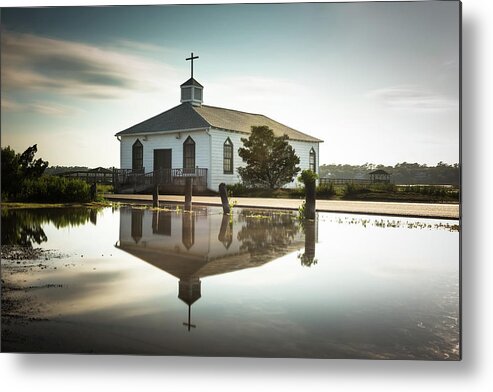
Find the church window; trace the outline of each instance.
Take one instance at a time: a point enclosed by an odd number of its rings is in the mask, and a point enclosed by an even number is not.
[[[315,173],[317,172],[316,169],[316,154],[313,148],[310,150],[309,157],[309,170],[310,170]]]
[[[224,174],[233,174],[233,144],[229,138],[228,137],[223,146],[223,168]]]
[[[183,145],[183,168],[188,169],[194,169],[195,167],[195,143],[193,139],[189,136],[185,141]]]
[[[192,92],[192,88],[190,87],[183,87],[181,91],[182,96],[181,99],[184,100],[189,100],[193,97],[191,97]]]
[[[142,170],[143,168],[143,146],[141,142],[137,139],[135,143],[133,144],[132,149],[132,169],[135,170]]]
[[[202,90],[199,88],[194,88],[194,99],[197,100],[201,101],[202,99]]]

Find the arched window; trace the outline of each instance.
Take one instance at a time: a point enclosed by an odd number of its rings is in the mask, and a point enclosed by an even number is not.
[[[314,149],[312,147],[309,154],[309,170],[310,170],[315,173],[317,173],[316,168],[316,154]]]
[[[143,146],[141,142],[137,139],[135,143],[133,144],[132,149],[132,169],[135,170],[142,170],[143,168]]]
[[[223,146],[223,170],[224,174],[233,174],[233,144],[230,139],[228,136]]]
[[[185,141],[183,144],[183,168],[186,169],[195,169],[195,143],[193,139],[189,136]]]

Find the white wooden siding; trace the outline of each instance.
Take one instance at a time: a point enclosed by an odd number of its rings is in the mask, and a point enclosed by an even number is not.
[[[143,145],[143,164],[146,173],[154,170],[153,165],[154,149],[172,149],[172,168],[183,168],[183,144],[189,135],[195,140],[196,166],[208,169],[208,188],[217,192],[220,183],[233,184],[241,182],[237,169],[245,165],[238,153],[238,149],[242,146],[241,138],[249,137],[248,135],[212,128],[208,131],[181,132],[179,139],[177,133],[154,135],[148,135],[147,140],[142,136],[122,136],[120,150],[121,168],[132,169],[132,146],[138,138]],[[318,174],[319,168],[319,142],[306,142],[289,140],[289,142],[294,149],[296,154],[301,160],[299,166],[302,170],[309,169],[309,154],[312,147],[316,153],[316,168]],[[223,168],[223,145],[229,136],[233,144],[233,174],[225,174]],[[296,179],[285,187],[293,188],[297,186]]]
[[[201,168],[210,168],[210,150],[209,137],[205,131],[186,132],[154,135],[149,135],[145,138],[142,136],[122,136],[120,141],[121,161],[121,169],[132,169],[132,146],[138,138],[143,145],[143,164],[146,173],[154,170],[153,164],[154,160],[154,149],[172,149],[172,168],[183,168],[183,144],[190,135],[195,142],[195,165]]]
[[[248,135],[225,131],[212,128],[209,132],[211,137],[211,180],[208,185],[210,189],[217,191],[220,183],[223,182],[228,185],[237,183],[241,181],[237,171],[238,168],[245,165],[238,153],[238,149],[243,145],[240,139],[243,138],[248,137]],[[233,174],[224,174],[223,162],[224,154],[224,149],[223,151],[224,144],[228,137],[233,144]]]
[[[300,174],[302,170],[307,170],[310,168],[309,163],[309,156],[311,148],[313,148],[316,154],[315,159],[315,166],[317,174],[319,174],[319,143],[315,142],[294,141],[290,140],[289,143],[294,149],[296,154],[300,160],[299,166],[301,169]],[[300,184],[295,180],[285,186],[288,188],[293,188]]]

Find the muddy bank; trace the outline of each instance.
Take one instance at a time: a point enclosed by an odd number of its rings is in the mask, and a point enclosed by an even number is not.
[[[56,284],[45,283],[37,285],[22,278],[24,274],[33,274],[50,268],[57,269],[53,264],[53,260],[60,260],[65,256],[56,251],[17,245],[1,245],[1,307],[2,323],[1,328],[3,352],[18,351],[16,348],[31,344],[32,337],[27,333],[21,333],[22,329],[27,327],[32,328],[34,323],[45,322],[49,320],[43,316],[45,305],[37,299],[36,291],[40,289],[52,288],[56,289],[63,286]]]

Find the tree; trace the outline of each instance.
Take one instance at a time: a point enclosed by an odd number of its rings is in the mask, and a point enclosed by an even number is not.
[[[250,137],[240,139],[243,143],[244,147],[239,149],[239,154],[242,159],[246,163],[245,167],[238,168],[238,172],[245,184],[249,186],[255,186],[263,188],[277,189],[294,180],[295,176],[301,170],[297,166],[300,161],[296,155],[293,148],[288,143],[288,136],[275,137],[273,131],[266,126],[252,126],[252,131]]]
[[[37,144],[29,147],[21,154],[15,153],[15,151],[8,146],[1,149],[1,176],[2,194],[8,197],[17,195],[22,187],[25,180],[32,180],[41,177],[48,165],[48,162],[41,159],[34,160],[34,156],[37,151]]]

